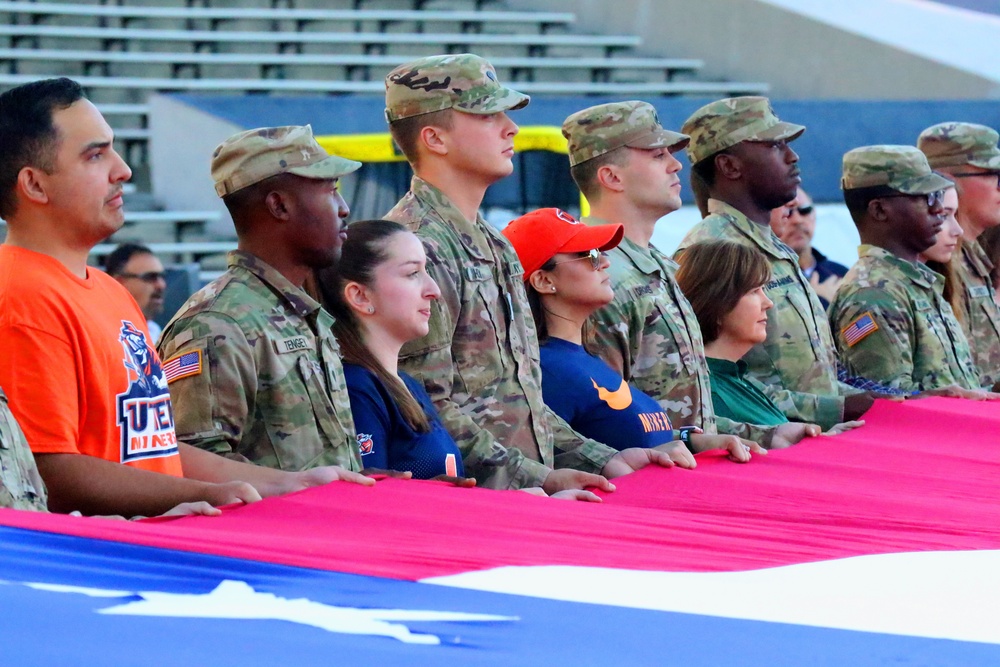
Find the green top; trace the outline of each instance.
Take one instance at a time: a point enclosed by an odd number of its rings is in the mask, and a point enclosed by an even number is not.
[[[726,240],[757,249],[767,258],[773,276],[763,288],[775,307],[768,313],[766,340],[754,346],[744,357],[751,375],[763,385],[774,402],[793,420],[816,423],[826,429],[843,420],[844,396],[859,393],[859,389],[838,383],[834,340],[821,301],[798,266],[798,255],[776,237],[769,226],[755,223],[737,209],[719,200],[709,199],[708,206],[710,215],[694,226],[681,242],[677,255],[695,243],[717,240]]]
[[[774,426],[789,422],[787,418],[777,406],[762,390],[760,383],[746,375],[748,368],[747,363],[741,360],[736,362],[715,358],[705,357],[711,376],[711,392],[716,415],[725,417],[735,421]]]

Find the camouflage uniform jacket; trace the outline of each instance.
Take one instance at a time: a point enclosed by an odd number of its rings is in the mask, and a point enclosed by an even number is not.
[[[756,248],[763,253],[771,265],[772,279],[764,288],[774,306],[768,316],[766,341],[753,347],[743,359],[748,364],[749,374],[767,387],[769,396],[791,420],[819,423],[825,430],[843,419],[843,402],[840,393],[851,394],[859,391],[840,384],[837,378],[835,349],[827,318],[818,298],[799,268],[797,254],[775,237],[769,227],[756,224],[736,209],[721,201],[709,199],[710,215],[693,227],[681,242],[679,252],[694,243],[725,239]]]
[[[33,455],[8,405],[4,392],[0,388],[0,508],[42,511],[47,511],[47,495],[45,486],[37,469]]]
[[[703,342],[697,318],[675,279],[677,264],[653,246],[643,248],[625,237],[620,244],[609,252],[611,282],[615,297],[611,303],[596,312],[591,320],[596,353],[627,380],[658,401],[675,426],[697,426],[709,433],[722,431],[767,444],[773,429],[737,423],[723,418],[716,424],[710,386],[710,374],[705,360]],[[604,220],[592,217],[582,220],[588,224],[607,224]]]
[[[838,332],[836,340],[839,353],[847,368],[855,373],[904,390],[927,390],[952,384],[971,389],[979,389],[979,375],[973,363],[967,340],[943,295],[943,280],[924,265],[903,260],[878,247],[863,244],[859,249],[859,260],[845,277],[831,306],[830,314],[831,322]],[[869,314],[874,322],[874,329],[865,319]]]
[[[228,256],[228,271],[192,296],[165,327],[158,346],[166,370],[170,361],[190,352],[199,353],[198,372],[169,379],[178,438],[187,443],[235,459],[293,472],[322,465],[339,465],[358,471],[361,466],[337,342],[331,330],[333,318],[313,299],[255,256],[235,250]]]
[[[983,249],[976,241],[963,241],[962,246],[962,261],[958,269],[958,273],[962,286],[962,302],[964,313],[962,325],[972,350],[973,357],[980,374],[980,385],[990,387],[1000,379],[1000,310],[994,298],[994,292],[990,275],[993,265]]]
[[[409,193],[385,217],[408,226],[422,239],[428,256],[428,270],[441,288],[442,296],[432,304],[429,335],[405,345],[401,353],[401,368],[422,381],[438,410],[443,424],[460,446],[466,468],[481,484],[493,488],[520,488],[541,485],[553,466],[600,472],[617,451],[579,435],[542,403],[538,343],[522,280],[522,267],[507,240],[480,217],[470,224],[439,189],[414,176]]]

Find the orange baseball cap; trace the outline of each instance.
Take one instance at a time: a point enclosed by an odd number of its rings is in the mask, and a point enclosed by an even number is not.
[[[624,233],[623,226],[618,224],[589,225],[582,223],[569,214],[557,208],[543,208],[528,213],[512,221],[502,232],[513,246],[524,269],[523,280],[527,280],[533,272],[539,269],[557,253],[585,252],[594,249],[604,251],[614,248],[621,242]]]

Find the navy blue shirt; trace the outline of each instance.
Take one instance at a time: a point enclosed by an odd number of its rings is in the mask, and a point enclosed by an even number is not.
[[[668,416],[654,399],[628,383],[601,359],[589,353],[580,345],[558,338],[549,338],[540,348],[543,398],[546,404],[580,434],[619,450],[631,447],[653,447],[676,439]]]
[[[414,479],[425,479],[444,474],[465,476],[461,452],[453,439],[441,424],[432,402],[421,384],[403,371],[399,375],[410,392],[422,407],[430,422],[430,430],[426,433],[418,433],[407,423],[388,390],[378,377],[363,367],[344,362],[344,371],[358,443],[364,467],[378,468],[412,472]]]
[[[817,274],[820,283],[825,282],[829,277],[834,276],[842,278],[847,274],[848,268],[841,264],[829,259],[823,254],[812,247],[811,252],[815,262],[814,266],[809,269],[803,271],[805,277],[811,279],[813,272]],[[829,308],[830,304],[825,298],[819,297],[824,309]]]

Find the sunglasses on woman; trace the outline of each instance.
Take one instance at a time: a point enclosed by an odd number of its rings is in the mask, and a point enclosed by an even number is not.
[[[597,270],[600,269],[604,253],[597,249],[591,249],[591,250],[579,253],[580,256],[573,259],[553,263],[556,266],[570,262],[579,261],[585,259],[589,259],[593,270]]]

